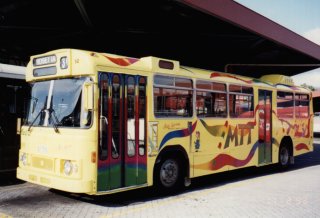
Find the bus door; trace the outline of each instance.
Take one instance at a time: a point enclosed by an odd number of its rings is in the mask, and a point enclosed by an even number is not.
[[[272,92],[270,91],[263,90],[259,90],[259,104],[258,108],[259,108],[258,112],[259,122],[259,150],[258,163],[260,164],[264,164],[272,162]]]
[[[146,183],[146,142],[145,138],[146,132],[146,77],[119,74],[103,73],[100,76],[99,88],[100,86],[100,121],[99,126],[98,179],[98,191],[105,191],[118,188],[138,185]]]

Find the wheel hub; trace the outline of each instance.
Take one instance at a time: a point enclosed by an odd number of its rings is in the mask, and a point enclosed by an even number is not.
[[[287,165],[289,160],[289,153],[287,149],[286,148],[282,148],[280,154],[280,160],[282,165]]]
[[[178,166],[176,162],[171,160],[168,160],[163,163],[163,164],[160,171],[160,179],[163,185],[167,187],[169,187],[175,184],[178,178]]]

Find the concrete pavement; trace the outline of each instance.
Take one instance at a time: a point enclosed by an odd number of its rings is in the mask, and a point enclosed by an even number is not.
[[[64,193],[28,183],[9,185],[0,185],[0,217],[96,217],[142,217],[147,218],[162,217],[279,217],[320,217],[320,144],[315,144],[315,152],[296,157],[294,166],[287,171],[283,172],[274,169],[274,167],[250,168],[199,178],[192,181],[192,186],[180,193],[171,195],[163,195],[150,188],[93,198],[89,196]],[[320,139],[314,142],[319,143]]]

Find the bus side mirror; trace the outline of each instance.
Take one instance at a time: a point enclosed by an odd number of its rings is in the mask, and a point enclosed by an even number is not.
[[[16,131],[17,135],[19,135],[21,134],[21,118],[17,118],[17,133]]]
[[[93,110],[93,89],[94,87],[92,82],[85,82],[83,88],[83,94],[84,110],[86,111]]]

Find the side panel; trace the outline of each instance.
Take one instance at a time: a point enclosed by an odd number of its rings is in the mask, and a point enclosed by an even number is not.
[[[232,84],[228,84],[228,93],[226,89],[222,92],[217,89],[214,91],[207,90],[206,93],[210,93],[210,96],[206,95],[203,110],[201,102],[203,90],[197,91],[197,102],[196,107],[205,112],[205,116],[198,112],[198,124],[192,138],[194,148],[194,176],[200,176],[256,165],[257,157],[257,132],[258,128],[256,120],[257,116],[256,90],[249,86],[243,86]],[[209,103],[214,104],[211,108]],[[206,116],[211,112],[211,116]]]

